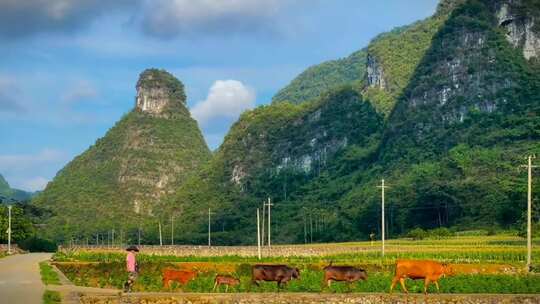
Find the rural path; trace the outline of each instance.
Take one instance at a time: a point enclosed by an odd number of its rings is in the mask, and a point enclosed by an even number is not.
[[[38,262],[50,259],[51,253],[30,253],[28,254],[18,254],[0,259],[0,304],[42,304],[42,297],[45,287],[41,280]]]

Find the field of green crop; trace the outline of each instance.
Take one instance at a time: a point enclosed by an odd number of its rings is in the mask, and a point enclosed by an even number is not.
[[[282,263],[301,268],[301,279],[290,282],[285,290],[292,292],[387,292],[394,272],[393,267],[397,258],[430,259],[452,263],[458,270],[455,276],[440,279],[442,293],[540,293],[540,274],[528,274],[524,273],[526,252],[524,239],[508,236],[485,237],[471,236],[463,236],[446,239],[414,241],[402,239],[389,241],[384,259],[380,253],[378,243],[372,244],[368,242],[333,244],[317,244],[309,245],[316,252],[318,248],[324,248],[327,253],[329,248],[355,248],[351,252],[336,254],[286,257],[278,256],[266,256],[260,260],[255,257],[244,257],[232,255],[220,256],[179,256],[138,254],[137,258],[140,266],[140,275],[134,287],[134,291],[165,291],[162,286],[161,275],[164,268],[189,268],[198,272],[197,278],[184,286],[173,285],[173,291],[210,292],[213,286],[213,280],[216,274],[223,273],[230,274],[241,279],[241,285],[231,290],[238,292],[277,291],[276,283],[262,283],[261,288],[250,284],[250,266],[256,263]],[[59,268],[77,285],[100,287],[121,288],[126,278],[124,252],[67,251],[56,253],[53,258]],[[330,289],[322,289],[323,267],[331,261],[336,264],[357,266],[366,269],[369,277],[367,281],[359,282],[349,286],[343,283],[334,283]],[[411,292],[421,292],[423,282],[408,280],[407,284]],[[533,261],[540,261],[539,250],[533,252]],[[540,242],[535,240],[535,246],[540,246]],[[435,291],[432,285],[429,291]]]

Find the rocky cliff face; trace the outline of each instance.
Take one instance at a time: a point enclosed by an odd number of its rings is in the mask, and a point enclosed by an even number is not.
[[[242,120],[234,126],[232,132],[239,131],[234,137],[228,137],[220,150],[222,154],[230,157],[233,153],[232,148],[236,149],[233,155],[244,155],[244,157],[236,157],[229,163],[232,169],[229,181],[239,185],[245,183],[247,178],[259,175],[277,176],[284,173],[311,176],[320,174],[336,154],[350,145],[367,145],[370,138],[379,132],[382,125],[382,119],[368,102],[363,101],[360,95],[351,88],[343,88],[326,93],[311,105],[304,108],[298,107],[291,111],[287,105],[281,105],[282,109],[265,109],[253,114],[250,121],[275,118],[264,113],[274,110],[276,114],[288,111],[295,114],[289,117],[287,121],[272,128],[260,128],[261,120],[255,124]]]
[[[154,69],[150,69],[142,72],[136,85],[137,97],[136,95],[135,109],[142,112],[147,113],[156,117],[166,117],[179,112],[186,116],[186,98],[183,84],[177,80],[170,74]]]
[[[367,53],[368,51],[365,78],[365,86],[363,90],[364,97],[370,101],[380,113],[387,115],[392,111],[397,99],[403,92],[415,70],[429,48],[433,37],[448,16],[449,10],[444,13],[441,9],[438,14],[408,26],[397,28],[390,32],[382,34],[371,41],[367,49]]]
[[[192,119],[185,105],[185,96],[182,83],[166,71],[150,69],[142,73],[137,84],[137,96],[135,108],[124,117],[89,149],[77,157],[58,173],[54,179],[36,199],[36,203],[57,212],[55,221],[71,221],[92,216],[102,216],[105,223],[99,224],[125,229],[134,224],[135,218],[142,225],[153,217],[159,216],[161,211],[160,205],[164,197],[171,194],[184,183],[188,176],[199,169],[210,157],[210,152],[205,143],[196,121]],[[101,229],[97,223],[87,222],[75,228],[74,232],[89,234],[97,229]],[[66,210],[70,217],[66,218]]]
[[[532,21],[528,12],[516,17],[516,6],[519,1],[467,1],[459,8],[455,10],[436,35],[422,63],[418,66],[407,88],[399,100],[390,122],[387,137],[390,142],[401,142],[400,146],[422,146],[426,153],[445,151],[466,137],[467,132],[457,131],[465,123],[469,125],[479,123],[479,118],[486,119],[492,115],[508,115],[531,101],[531,97],[524,97],[533,82],[523,80],[532,64],[522,60],[532,58],[536,51],[528,47],[536,43],[531,40],[532,32],[527,30]],[[397,157],[404,152],[394,150],[389,158]],[[509,30],[504,33],[499,32],[501,27]],[[483,137],[488,137],[486,132]]]
[[[519,48],[523,51],[523,56],[527,59],[540,56],[540,18],[532,14],[532,11],[528,10],[530,8],[524,3],[528,1],[512,0],[505,0],[503,1],[495,1],[494,7],[496,14],[499,27],[504,28],[506,38],[515,48]]]
[[[366,71],[367,83],[366,83],[368,87],[373,87],[378,89],[385,90],[386,84],[384,77],[384,72],[382,66],[378,62],[375,56],[369,54],[367,58],[367,64]]]
[[[143,88],[139,86],[137,88],[136,106],[140,111],[153,114],[161,114],[167,106],[169,94],[166,89],[162,88]]]

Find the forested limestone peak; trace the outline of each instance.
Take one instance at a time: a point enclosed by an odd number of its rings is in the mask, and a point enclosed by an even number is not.
[[[136,104],[136,109],[143,112],[159,116],[161,116],[170,112],[186,111],[186,97],[184,89],[184,85],[180,81],[167,71],[158,69],[147,69],[141,73],[136,86],[137,91]]]
[[[8,183],[2,175],[0,173],[0,189],[9,188],[10,188],[10,187]]]
[[[450,13],[459,6],[466,2],[466,0],[441,0],[438,5],[436,11],[435,15],[446,15]]]
[[[16,201],[25,201],[29,199],[33,194],[22,190],[11,188],[11,187],[5,178],[0,174],[0,202],[5,201],[15,200]]]

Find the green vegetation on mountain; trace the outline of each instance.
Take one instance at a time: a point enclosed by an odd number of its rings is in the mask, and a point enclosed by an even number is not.
[[[130,228],[141,226],[154,219],[154,215],[159,214],[161,200],[185,182],[188,176],[199,169],[210,157],[210,152],[206,145],[195,120],[192,119],[185,105],[183,85],[167,72],[158,70],[148,70],[143,72],[137,86],[138,94],[137,107],[127,114],[97,142],[62,169],[44,191],[35,198],[34,203],[50,210],[55,214],[48,223],[48,233],[65,237],[72,235],[91,237],[108,230],[116,229],[119,236]],[[89,215],[94,220],[88,221]]]
[[[288,102],[297,104],[317,98],[322,93],[330,89],[345,85],[360,84],[363,79],[363,75],[365,74],[367,53],[365,49],[362,49],[345,58],[329,61],[310,67],[299,75],[287,86],[279,91],[272,99],[272,103],[283,102]]]
[[[420,21],[408,26],[398,28],[390,32],[379,35],[368,47],[368,54],[373,57],[376,62],[382,68],[385,87],[383,88],[368,86],[365,91],[366,97],[371,100],[376,108],[381,112],[387,114],[391,112],[398,96],[402,94],[404,89],[408,84],[416,68],[423,58],[426,52],[432,44],[432,39],[447,18],[447,15],[442,14]]]
[[[0,202],[6,201],[26,201],[30,199],[34,194],[35,193],[27,192],[22,190],[11,188],[10,186],[3,176],[0,173]]]
[[[275,96],[272,103],[244,113],[231,128],[220,148],[211,157],[194,122],[183,105],[181,115],[153,115],[158,111],[169,111],[157,100],[147,102],[146,96],[163,96],[163,89],[171,96],[183,90],[168,79],[149,86],[149,95],[139,94],[137,101],[142,106],[123,118],[105,137],[63,169],[36,202],[66,216],[56,216],[50,223],[59,235],[80,237],[115,229],[123,229],[124,237],[134,240],[139,227],[143,228],[144,242],[158,243],[158,228],[169,232],[174,218],[176,242],[204,244],[207,240],[208,208],[212,211],[210,222],[214,244],[255,243],[255,213],[269,197],[272,201],[273,235],[275,242],[340,241],[367,239],[370,234],[380,234],[380,181],[384,178],[389,185],[386,205],[387,233],[391,237],[405,234],[411,230],[451,227],[455,229],[520,229],[524,219],[526,175],[517,169],[525,160],[526,155],[540,152],[540,67],[536,59],[527,60],[520,46],[514,47],[508,40],[525,38],[506,35],[521,35],[528,30],[508,32],[498,18],[501,3],[485,0],[442,1],[435,16],[379,36],[366,48],[346,58],[309,68]],[[525,17],[537,21],[538,7],[528,1],[512,3],[511,9],[521,9]],[[96,217],[94,222],[85,221],[89,213]]]
[[[275,205],[272,214],[276,218],[274,236],[278,242],[303,242],[306,222],[316,227],[312,237],[317,241],[338,241],[367,238],[370,233],[380,233],[380,189],[376,187],[384,177],[390,185],[387,201],[387,230],[390,236],[400,235],[416,227],[427,229],[446,226],[467,229],[479,227],[519,228],[523,222],[526,193],[526,176],[516,168],[523,163],[527,154],[540,152],[538,114],[540,102],[540,85],[538,67],[534,62],[525,60],[520,49],[512,47],[499,27],[493,6],[485,1],[472,0],[463,2],[446,3],[447,12],[443,3],[434,17],[380,36],[366,49],[382,68],[385,88],[365,87],[362,94],[353,104],[357,106],[369,104],[370,111],[351,112],[345,92],[321,94],[321,98],[296,106],[282,102],[259,108],[244,114],[232,128],[203,177],[194,179],[191,188],[181,188],[178,194],[184,204],[198,208],[212,197],[216,198],[214,207],[227,206],[214,215],[214,224],[222,229],[216,235],[216,242],[253,242],[254,212],[270,196]],[[325,112],[324,96],[333,96],[331,123],[311,122],[309,113]],[[314,134],[333,134],[333,139],[312,150],[304,148],[319,143]],[[203,236],[206,219],[200,214],[189,218],[199,223],[193,230]],[[319,163],[316,151],[320,152],[329,147],[338,147],[332,156]],[[370,125],[368,117],[378,117],[374,128],[359,127],[358,120]],[[344,135],[354,129],[361,129],[363,133]],[[388,113],[385,123],[377,112]],[[381,103],[373,94],[380,94],[385,102]],[[215,185],[219,185],[219,194],[213,195]],[[344,137],[348,139],[346,145],[338,145]]]
[[[353,169],[361,161],[360,157],[372,149],[382,129],[383,119],[374,109],[369,102],[364,101],[359,93],[348,85],[325,93],[313,102],[296,105],[284,102],[260,107],[245,113],[241,117],[232,127],[221,146],[208,166],[200,175],[194,177],[180,188],[171,205],[178,209],[178,204],[182,204],[182,219],[179,230],[195,232],[181,237],[184,242],[203,242],[205,237],[206,219],[203,212],[209,207],[218,212],[214,225],[221,228],[215,231],[216,242],[221,244],[252,241],[252,231],[255,210],[269,195],[276,203],[287,202],[287,206],[283,205],[276,209],[276,216],[294,219],[294,214],[301,206],[296,200],[303,186],[311,180],[317,179],[329,169],[342,172]],[[349,160],[356,158],[349,163],[338,163],[334,161],[336,157],[340,159]],[[341,153],[347,146],[349,153]]]

